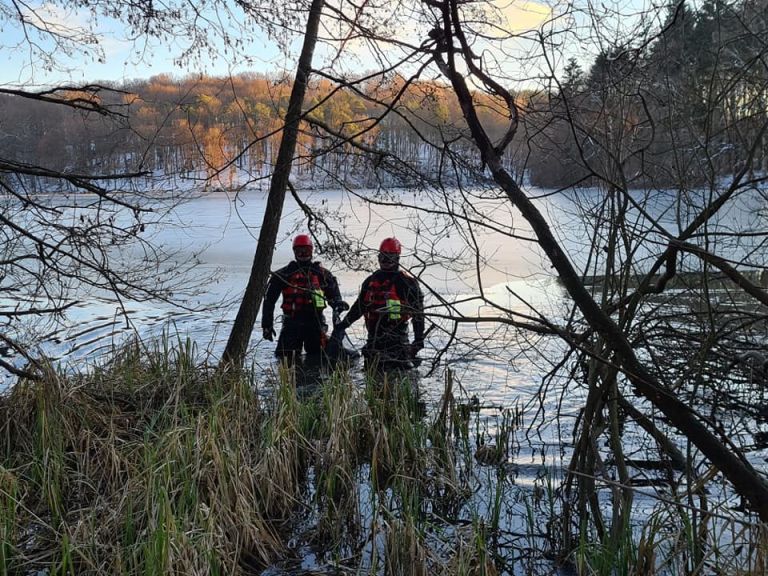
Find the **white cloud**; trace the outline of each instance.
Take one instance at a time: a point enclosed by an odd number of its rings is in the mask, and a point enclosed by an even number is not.
[[[536,2],[524,0],[493,0],[493,4],[505,20],[502,24],[509,32],[518,33],[536,29],[552,16],[552,10],[549,6]]]

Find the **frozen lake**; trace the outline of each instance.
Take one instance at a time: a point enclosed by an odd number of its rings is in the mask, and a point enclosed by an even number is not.
[[[209,193],[179,206],[171,223],[162,228],[148,228],[144,237],[173,255],[179,265],[196,259],[191,280],[205,279],[199,294],[177,297],[178,303],[195,310],[183,310],[166,303],[124,301],[127,319],[121,306],[106,295],[83,291],[73,296],[74,303],[61,326],[51,325],[38,328],[41,350],[52,357],[75,362],[110,348],[128,331],[144,337],[160,333],[170,320],[178,334],[194,339],[200,347],[217,356],[224,344],[248,278],[265,205],[265,193],[248,190],[235,196],[220,192]],[[509,287],[530,303],[551,295],[552,276],[548,273],[534,243],[514,240],[500,233],[478,230],[476,240],[482,263],[478,264],[464,237],[447,227],[444,218],[393,206],[373,206],[339,191],[304,193],[302,201],[325,212],[328,224],[342,231],[352,242],[346,263],[328,251],[321,237],[314,256],[337,276],[344,298],[352,303],[365,276],[376,268],[376,248],[383,237],[397,236],[404,245],[403,266],[421,279],[428,304],[437,307],[439,298],[455,304],[454,313],[481,314],[485,311],[481,301],[463,302],[482,286],[484,296],[505,306],[525,308],[508,293]],[[289,196],[284,211],[278,244],[273,259],[273,268],[282,267],[292,259],[290,244],[293,234],[306,231],[304,216]],[[520,235],[520,218],[515,216],[505,201],[497,201],[499,209],[494,209],[496,220]],[[255,362],[269,362],[273,343],[261,342],[259,331],[254,330],[250,351]],[[402,192],[401,201],[417,205],[424,200],[411,192]],[[352,339],[364,335],[361,321],[349,332]],[[128,252],[128,258],[139,259],[141,254]],[[436,313],[445,314],[445,307],[431,309]]]
[[[315,256],[338,277],[343,296],[352,302],[364,277],[376,267],[375,251],[382,238],[396,235],[404,245],[402,264],[421,280],[429,304],[455,303],[454,311],[469,315],[497,314],[478,295],[513,311],[548,312],[560,306],[562,293],[524,222],[505,198],[492,192],[449,191],[443,196],[408,190],[390,191],[367,202],[347,192],[327,190],[301,193],[301,201],[321,213],[330,229],[343,232],[349,242],[341,259],[323,231],[324,225],[318,225],[320,240]],[[148,227],[142,237],[173,253],[180,266],[189,261],[197,261],[189,280],[204,280],[196,296],[176,297],[179,303],[199,311],[187,312],[166,304],[125,302],[130,330],[143,336],[154,334],[171,319],[180,333],[189,336],[215,356],[221,350],[248,277],[265,207],[265,192],[245,190],[236,195],[219,192],[207,193],[182,204],[162,227]],[[62,326],[41,327],[38,332],[42,350],[56,358],[81,359],[112,345],[112,336],[125,332],[126,319],[121,308],[104,295],[81,292],[71,295],[74,302]],[[579,192],[579,209],[571,198],[541,190],[531,190],[544,214],[557,224],[556,229],[573,262],[580,267],[587,259],[590,233],[578,215],[601,197],[597,191]],[[288,195],[272,268],[284,266],[292,257],[290,242],[294,234],[306,231],[306,216]],[[659,193],[644,204],[672,234],[691,218],[674,204],[675,194]],[[717,225],[730,230],[747,219],[759,218],[760,197],[752,194],[735,201],[729,211],[718,217]],[[667,241],[638,215],[637,232],[648,234],[647,246],[658,253]],[[270,357],[271,343],[261,343],[256,333],[251,343],[253,358],[260,362]],[[750,250],[735,245],[726,251],[733,255]],[[0,305],[13,306],[14,301],[6,296]],[[450,211],[466,220],[459,226]],[[127,258],[137,260],[142,256],[128,251]],[[350,334],[358,337],[362,326],[357,325]],[[432,313],[445,313],[446,308],[432,308]],[[694,198],[689,204],[693,212],[698,204]],[[752,258],[759,260],[761,252],[753,251]],[[654,233],[660,241],[654,245]]]
[[[362,281],[376,266],[376,250],[383,237],[397,236],[405,246],[401,264],[421,279],[434,328],[429,334],[423,356],[421,389],[428,400],[438,398],[443,391],[445,368],[450,367],[468,397],[475,396],[488,407],[509,406],[536,398],[542,375],[551,368],[544,342],[536,342],[542,355],[534,359],[529,342],[512,330],[492,323],[461,324],[446,350],[453,324],[439,317],[447,314],[500,315],[485,302],[493,301],[509,309],[530,313],[529,305],[545,311],[561,305],[561,291],[533,243],[524,239],[527,228],[505,199],[477,198],[475,208],[493,216],[484,222],[494,229],[475,227],[469,251],[467,232],[453,227],[444,215],[417,211],[406,206],[423,207],[434,200],[411,191],[396,192],[372,205],[341,191],[302,192],[301,201],[323,212],[328,225],[343,231],[352,242],[347,263],[327,252],[322,234],[314,256],[338,277],[343,297],[352,303]],[[147,228],[146,237],[170,252],[175,252],[178,263],[195,258],[194,277],[206,280],[202,292],[180,302],[194,310],[184,310],[165,303],[123,301],[127,318],[121,305],[102,294],[79,293],[63,324],[37,326],[40,350],[65,365],[80,367],[83,361],[95,361],[133,333],[145,339],[161,335],[164,330],[195,341],[199,350],[217,358],[226,342],[250,269],[267,198],[262,191],[243,191],[238,196],[216,191],[188,201],[176,210],[173,222],[162,228]],[[303,213],[289,195],[285,207],[272,269],[285,265],[292,259],[291,239],[295,233],[307,231]],[[263,341],[258,320],[250,342],[249,359],[260,372],[274,369],[274,343]],[[347,346],[361,347],[366,334],[362,320],[349,329]],[[386,205],[394,199],[406,207]],[[481,288],[486,301],[475,299]],[[431,361],[438,359],[430,376]]]

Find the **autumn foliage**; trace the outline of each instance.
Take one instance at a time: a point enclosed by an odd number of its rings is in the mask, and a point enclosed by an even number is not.
[[[139,170],[190,178],[213,179],[223,187],[240,184],[266,181],[274,164],[290,89],[290,81],[257,73],[225,78],[201,76],[179,78],[165,74],[112,87],[119,91],[101,93],[102,103],[119,113],[118,120],[79,110],[8,96],[0,98],[0,110],[9,121],[6,136],[0,143],[4,156],[24,163],[45,159],[46,167],[58,170],[107,174]],[[332,187],[369,167],[373,150],[383,151],[425,173],[437,173],[445,141],[454,141],[460,147],[465,126],[455,96],[447,86],[429,82],[409,82],[396,75],[390,81],[344,86],[322,79],[312,82],[306,97],[306,113],[299,137],[294,173]],[[500,112],[504,108],[487,96],[477,95],[484,100],[484,119],[493,133],[503,133],[506,120]],[[475,154],[468,144],[466,154]]]

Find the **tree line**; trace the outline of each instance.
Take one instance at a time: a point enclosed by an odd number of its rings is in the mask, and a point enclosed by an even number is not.
[[[684,3],[673,4],[664,16],[660,33],[639,46],[612,43],[584,65],[572,57],[562,71],[553,70],[548,88],[513,91],[520,126],[502,158],[506,169],[535,185],[556,188],[609,182],[622,188],[704,183],[739,170],[751,155],[750,169],[768,169],[768,140],[758,133],[766,118],[768,98],[764,40],[752,31],[756,22],[766,21],[766,9],[750,0],[735,3],[707,0],[697,10]],[[43,157],[49,169],[106,174],[139,171],[203,179],[215,177],[222,186],[267,182],[274,167],[292,80],[275,75],[248,73],[226,78],[202,76],[175,77],[165,74],[112,86],[96,92],[59,91],[57,98],[91,100],[119,114],[109,116],[9,94],[0,95],[0,110],[5,120],[0,138],[0,155],[19,163],[37,163]],[[454,92],[443,80],[408,79],[398,74],[345,82],[319,71],[308,84],[292,175],[330,188],[346,182],[369,187],[381,181],[375,158],[359,152],[368,149],[397,158],[411,173],[447,181],[473,181],[478,173],[455,165],[448,174],[443,163],[446,147],[470,165],[479,159]],[[503,102],[481,91],[473,91],[481,122],[493,139],[502,137],[508,120]],[[408,173],[388,174],[385,184],[409,185]],[[391,112],[385,109],[389,101],[398,102]]]
[[[576,183],[603,181],[620,188],[697,186],[749,166],[751,172],[768,169],[768,142],[762,130],[768,111],[768,76],[765,34],[768,12],[765,2],[707,0],[694,9],[686,2],[673,3],[660,15],[661,31],[646,43],[632,38],[604,46],[586,71],[574,59],[570,59],[549,99],[549,106],[528,118],[538,134],[530,171],[534,184],[561,187]]]
[[[106,85],[96,93],[59,92],[58,97],[67,100],[78,98],[97,101],[99,106],[116,113],[108,116],[61,106],[51,102],[0,94],[0,111],[6,119],[0,141],[0,155],[20,163],[38,163],[44,158],[49,169],[107,174],[143,171],[195,178],[217,177],[222,185],[242,183],[243,172],[253,181],[268,180],[276,161],[281,132],[293,80],[265,74],[248,73],[230,77],[191,76],[177,77],[166,74],[116,85]],[[463,122],[458,104],[447,86],[430,82],[411,82],[398,104],[397,114],[388,115],[380,122],[383,110],[379,102],[404,89],[407,80],[397,75],[386,82],[362,83],[362,93],[355,93],[330,80],[321,79],[310,82],[305,99],[307,112],[299,130],[294,176],[316,179],[318,175],[329,175],[329,186],[348,179],[356,170],[355,151],[349,143],[332,142],[313,125],[318,124],[340,136],[391,153],[420,173],[435,172],[439,159],[434,143],[451,131],[458,132]],[[489,104],[485,119],[491,130],[502,131],[502,120]]]

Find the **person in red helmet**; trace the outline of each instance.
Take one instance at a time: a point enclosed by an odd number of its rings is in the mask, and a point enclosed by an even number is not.
[[[273,313],[278,297],[282,296],[283,324],[275,350],[275,356],[293,362],[305,349],[307,356],[320,357],[327,327],[324,315],[325,308],[329,306],[337,315],[350,307],[341,298],[338,283],[333,274],[317,262],[312,261],[313,245],[310,237],[304,233],[295,237],[292,244],[295,260],[284,267],[272,273],[267,288],[262,310],[262,330],[264,339],[272,341],[275,335]]]
[[[368,335],[367,342],[363,350],[367,367],[383,370],[411,367],[411,361],[424,346],[423,294],[415,277],[400,269],[401,244],[394,236],[381,241],[378,254],[379,269],[364,280],[358,297],[351,307],[348,314],[334,329],[332,338],[340,339],[347,328],[360,318],[364,316]],[[409,320],[413,326],[414,340],[409,345],[408,334]]]

